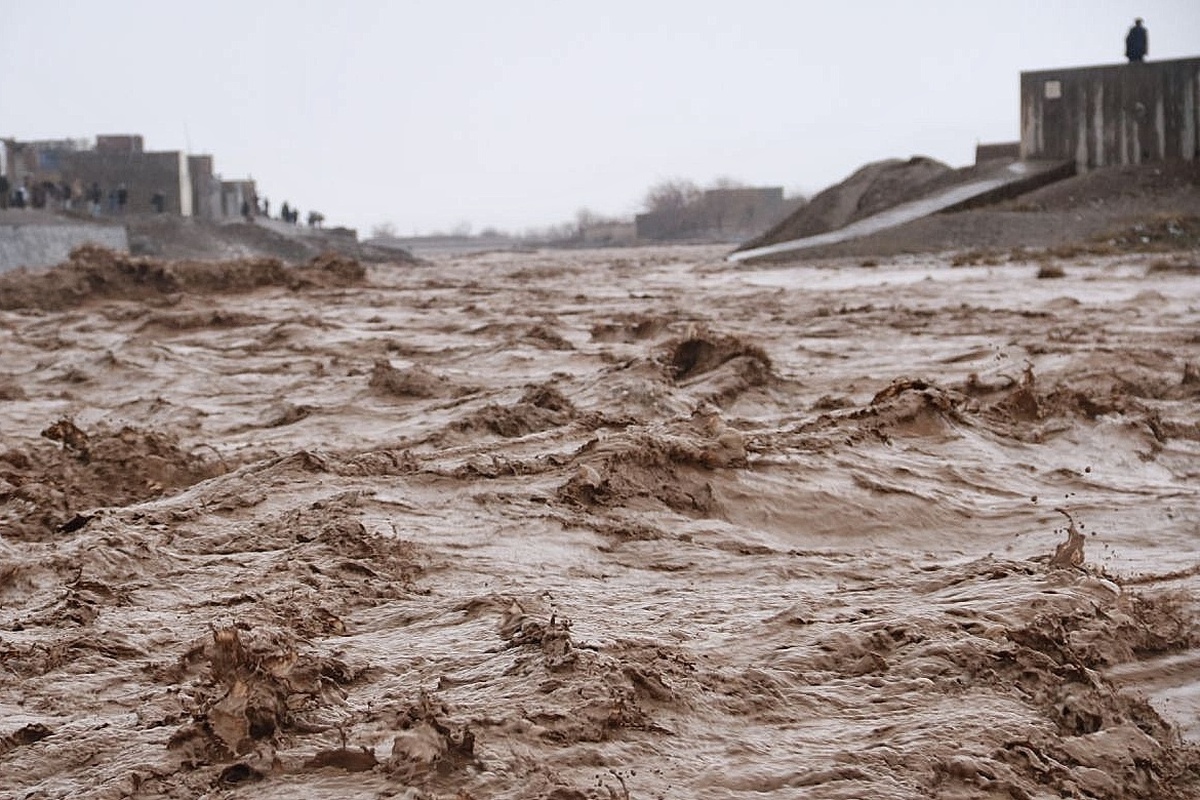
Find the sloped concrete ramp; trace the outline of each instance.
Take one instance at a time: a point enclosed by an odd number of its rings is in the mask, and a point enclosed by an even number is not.
[[[802,238],[735,252],[726,257],[727,262],[740,262],[798,251],[859,238],[936,213],[967,209],[1010,198],[1073,175],[1075,170],[1073,162],[1015,161],[997,165],[990,175],[946,188],[924,197],[903,203],[835,230]]]

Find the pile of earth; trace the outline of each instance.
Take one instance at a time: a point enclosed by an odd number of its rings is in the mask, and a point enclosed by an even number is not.
[[[43,442],[0,449],[0,515],[7,539],[33,541],[79,529],[91,519],[88,509],[109,505],[123,505],[171,493],[228,470],[228,464],[210,447],[197,447],[185,451],[171,432],[143,430],[127,426],[115,430],[102,426],[85,431],[69,419],[60,419],[42,431]]]
[[[939,179],[956,172],[950,166],[920,155],[907,160],[891,159],[874,162],[860,168],[843,181],[820,192],[796,212],[759,236],[741,246],[742,250],[806,237],[842,228],[851,223],[899,204],[925,196],[938,187]]]
[[[1193,214],[1200,213],[1200,162],[1179,162],[1166,164],[1116,166],[1089,171],[1035,190],[999,206],[1003,209],[1031,212],[1073,211],[1082,208],[1113,208],[1131,212],[1143,211],[1147,205]]]
[[[78,306],[92,299],[136,299],[146,301],[177,302],[180,293],[242,292],[265,286],[285,286],[294,290],[354,285],[364,282],[365,268],[356,261],[331,253],[315,256],[306,265],[290,267],[274,257],[252,257],[221,261],[191,261],[165,262],[150,258],[131,256],[94,245],[85,245],[72,250],[68,261],[51,269],[36,271],[20,269],[0,274],[0,309],[29,309],[58,310]]]

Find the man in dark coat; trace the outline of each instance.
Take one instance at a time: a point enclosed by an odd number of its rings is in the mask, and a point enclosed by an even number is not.
[[[1129,31],[1125,40],[1125,54],[1130,62],[1142,62],[1148,53],[1148,33],[1141,18],[1137,18],[1134,25]]]

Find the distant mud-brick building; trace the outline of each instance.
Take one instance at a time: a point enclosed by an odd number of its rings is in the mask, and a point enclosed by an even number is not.
[[[1021,158],[1030,159],[1074,160],[1079,171],[1094,167],[1196,159],[1200,153],[1200,57],[1175,60],[1026,72],[1021,73]]]
[[[189,155],[181,151],[145,151],[142,135],[97,135],[94,144],[86,139],[30,141],[4,140],[6,169],[12,187],[21,186],[27,178],[34,184],[49,182],[71,186],[74,209],[84,210],[87,191],[95,184],[100,187],[102,212],[112,212],[111,200],[117,190],[124,186],[126,197],[125,212],[132,213],[156,212],[155,197],[161,195],[162,212],[211,219],[239,216],[240,206],[229,210],[220,176],[214,174],[212,155]],[[253,182],[239,181],[238,192]]]

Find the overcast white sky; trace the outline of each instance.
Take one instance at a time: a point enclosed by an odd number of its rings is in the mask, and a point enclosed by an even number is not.
[[[344,0],[340,3],[260,0],[100,0],[0,0],[0,136],[28,139],[92,137],[98,133],[142,133],[148,149],[212,153],[224,178],[254,177],[276,210],[283,199],[369,234],[371,226],[390,220],[402,234],[448,229],[465,222],[517,231],[568,220],[583,205],[603,214],[633,214],[650,184],[675,176],[705,184],[720,176],[813,193],[875,159],[923,154],[960,166],[971,162],[975,143],[1018,139],[1019,71],[1123,61],[1123,36],[1136,15],[1150,30],[1150,60],[1200,55],[1200,0],[939,0],[802,2],[798,0],[617,0],[586,4],[560,0]]]

